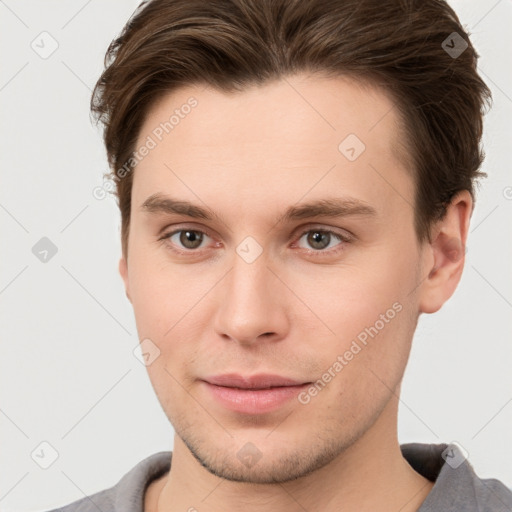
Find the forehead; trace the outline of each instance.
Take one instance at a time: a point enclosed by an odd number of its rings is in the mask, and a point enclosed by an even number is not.
[[[394,203],[412,200],[412,181],[399,156],[399,149],[402,143],[400,120],[391,98],[381,90],[346,77],[327,78],[309,75],[299,75],[248,88],[241,92],[223,92],[201,84],[182,87],[163,96],[147,114],[135,148],[147,145],[153,146],[134,168],[133,203],[141,204],[149,195],[168,191],[177,192],[191,200],[200,193],[215,202],[232,194],[256,201],[256,197],[277,203],[296,201],[306,194],[310,200],[333,190],[357,197],[381,209],[389,209]]]

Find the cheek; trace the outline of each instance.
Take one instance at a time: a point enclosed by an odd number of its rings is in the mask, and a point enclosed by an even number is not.
[[[415,305],[409,293],[414,286],[415,272],[411,265],[412,259],[400,261],[391,256],[380,259],[380,266],[369,266],[365,268],[335,269],[331,273],[307,282],[302,278],[297,293],[307,297],[315,316],[308,312],[309,330],[313,331],[314,325],[323,333],[325,346],[330,348],[315,356],[323,361],[324,371],[337,372],[332,367],[336,360],[339,374],[345,375],[338,380],[341,387],[347,386],[368,391],[374,386],[382,386],[376,376],[393,384],[401,373],[407,360],[415,324]],[[339,371],[341,363],[343,370]]]
[[[140,337],[147,337],[153,339],[160,339],[165,332],[171,327],[172,316],[169,312],[168,302],[173,300],[169,292],[164,292],[161,286],[154,286],[151,276],[146,274],[143,279],[133,284],[132,291],[132,303],[138,332]]]
[[[322,274],[318,273],[309,277],[299,276],[295,282],[294,291],[310,309],[305,312],[311,323],[317,325],[326,336],[331,335],[343,340],[354,337],[366,328],[378,321],[381,315],[393,308],[393,303],[404,301],[404,295],[399,281],[388,268],[381,271],[351,268],[334,268]],[[394,317],[395,310],[391,310],[388,315]]]
[[[184,309],[189,301],[188,296],[191,292],[176,270],[176,265],[173,269],[160,258],[156,259],[154,254],[160,254],[160,250],[139,247],[134,247],[131,254],[129,282],[133,308],[139,335],[145,337],[161,339],[185,313]]]
[[[200,346],[193,341],[201,339],[201,330],[205,325],[196,317],[201,310],[201,299],[212,285],[205,279],[191,278],[190,273],[192,267],[188,267],[186,275],[176,266],[163,266],[134,258],[132,268],[136,270],[131,277],[132,302],[139,340],[149,339],[158,348],[154,349],[161,355],[147,369],[151,380],[158,380],[165,388],[174,383],[167,371],[175,374],[188,366],[194,359]]]

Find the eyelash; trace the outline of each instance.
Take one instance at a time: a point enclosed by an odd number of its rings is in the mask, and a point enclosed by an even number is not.
[[[307,250],[308,255],[316,256],[331,255],[337,254],[344,250],[344,244],[352,242],[352,237],[327,229],[321,228],[309,228],[301,232],[301,233],[297,240],[298,241],[305,235],[312,232],[316,232],[324,234],[329,234],[340,240],[341,248],[326,250],[327,249],[311,250]],[[207,236],[213,238],[208,231],[206,231],[184,227],[174,230],[165,234],[157,240],[165,242],[163,243],[169,242],[167,245],[169,246],[170,250],[180,255],[189,255],[200,252],[200,249],[193,249],[183,250],[177,249],[170,243],[170,239],[173,235],[185,231],[189,231],[202,234]]]

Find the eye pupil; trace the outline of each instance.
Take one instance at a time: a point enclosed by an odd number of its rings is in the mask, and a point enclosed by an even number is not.
[[[202,234],[195,231],[187,230],[182,230],[180,237],[180,241],[186,248],[193,249],[197,248],[201,244],[202,240]],[[187,244],[191,243],[192,245],[191,247]]]
[[[309,237],[308,243],[311,243],[311,246],[317,248],[315,249],[320,249],[324,248],[328,246],[328,242],[327,244],[322,244],[321,242],[321,238],[329,240],[329,234],[318,231],[312,231],[309,233],[311,233]],[[320,246],[317,245],[319,244]]]

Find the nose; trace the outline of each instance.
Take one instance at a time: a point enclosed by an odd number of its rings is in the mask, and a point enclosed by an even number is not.
[[[268,259],[263,252],[256,260],[249,263],[235,253],[232,267],[219,286],[219,307],[216,313],[215,322],[215,328],[217,333],[224,338],[233,340],[241,344],[250,345],[266,340],[276,341],[285,337],[289,324],[285,286],[281,280],[276,276],[276,270],[270,267]]]

